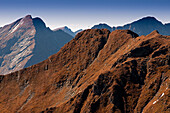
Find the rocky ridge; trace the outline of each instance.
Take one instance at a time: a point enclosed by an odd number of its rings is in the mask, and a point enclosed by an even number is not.
[[[132,112],[137,113],[144,112],[142,113],[159,112],[169,112],[168,105],[169,107],[169,88],[170,62],[169,58],[170,54],[170,36],[164,36],[155,31],[146,36],[139,36],[135,33],[129,30],[116,30],[110,33],[110,31],[105,29],[100,30],[98,29],[89,29],[77,34],[75,38],[61,48],[59,52],[51,56],[47,60],[32,66],[10,74],[4,76],[0,76],[0,106],[1,112],[40,112],[44,113],[46,112],[77,113],[81,112],[82,113],[86,112],[93,113],[104,113],[109,112],[121,113],[125,112],[132,113]]]

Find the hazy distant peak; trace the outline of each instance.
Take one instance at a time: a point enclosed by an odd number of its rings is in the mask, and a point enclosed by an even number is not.
[[[97,25],[95,25],[90,29],[97,29],[95,28],[100,29],[104,29],[105,28],[109,30],[110,31],[114,30],[111,28],[113,27],[111,27],[105,23],[101,23]]]
[[[53,30],[54,31],[62,30],[66,29],[70,29],[66,26],[62,27],[60,27]]]
[[[158,20],[154,17],[150,16],[146,16],[146,17],[141,18],[143,19],[147,19]]]
[[[122,25],[124,26],[120,26],[114,27],[116,26],[111,27],[108,25],[104,23],[101,23],[97,25],[95,25],[90,29],[101,29],[105,28],[109,30],[109,31],[113,31],[117,29],[121,29],[123,30],[128,29],[132,31],[137,33],[139,35],[147,35],[152,32],[152,31],[157,30],[161,33],[159,34],[165,35],[169,35],[170,31],[170,23],[164,24],[160,21],[158,20],[154,17],[150,16],[145,16],[147,17],[144,17],[135,21],[132,22],[128,24]]]
[[[100,23],[97,25],[109,26],[108,24],[104,23]]]
[[[155,17],[149,16],[145,17],[143,17],[143,18],[138,20],[132,23],[138,22],[142,22],[153,23],[161,23],[162,25],[162,22],[158,21]]]
[[[75,35],[75,34],[71,29],[66,26],[58,28],[57,28],[52,31],[57,31],[61,30],[65,32],[74,37]]]
[[[80,29],[74,32],[76,34],[84,30],[82,29]]]
[[[68,29],[70,29],[66,26],[62,27]]]
[[[99,25],[107,25],[108,26],[106,23],[99,23]]]

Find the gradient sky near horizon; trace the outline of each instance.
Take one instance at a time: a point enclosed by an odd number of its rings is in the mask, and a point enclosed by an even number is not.
[[[53,29],[60,27],[67,26],[73,30],[74,31],[78,30],[79,29],[84,29],[91,28],[93,25],[101,23],[105,23],[110,25],[111,26],[118,26],[126,24],[139,19],[146,16],[153,16],[164,23],[170,23],[170,0],[0,0],[0,27],[2,27],[7,24],[12,23],[12,22],[29,14],[33,17],[40,17],[45,22],[47,27],[49,27]]]

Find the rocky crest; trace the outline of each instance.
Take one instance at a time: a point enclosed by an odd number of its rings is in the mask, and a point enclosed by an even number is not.
[[[51,112],[72,113],[86,112],[93,113],[104,113],[109,112],[121,113],[125,112],[132,113],[138,113],[165,112],[169,112],[168,105],[169,98],[170,66],[170,58],[169,60],[170,52],[170,36],[164,36],[155,31],[146,36],[139,36],[135,33],[129,30],[116,30],[110,33],[110,31],[105,29],[100,30],[98,29],[92,29],[90,30],[86,30],[77,34],[75,38],[61,48],[59,52],[51,56],[46,60],[40,63],[10,74],[4,76],[0,76],[0,106],[1,112],[11,113],[14,112],[36,112],[47,113]]]
[[[29,15],[26,16],[16,21],[11,24],[5,26],[0,29],[0,74],[5,74],[16,71],[25,67],[27,67],[38,63],[46,59],[51,55],[57,52],[62,46],[73,38],[73,37],[62,31],[58,31],[54,32],[47,28],[44,22],[39,18],[33,18]]]

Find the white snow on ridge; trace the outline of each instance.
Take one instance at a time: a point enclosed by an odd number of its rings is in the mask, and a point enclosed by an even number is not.
[[[15,28],[14,27],[10,33],[12,33],[16,31],[18,29],[20,24],[18,24]]]
[[[158,98],[157,100],[152,103],[154,104],[160,100]],[[162,98],[160,97],[164,96],[164,94],[163,92],[159,98]]]
[[[159,100],[157,100],[152,103],[154,104]]]
[[[162,93],[162,95],[160,97],[164,96],[164,93]]]

